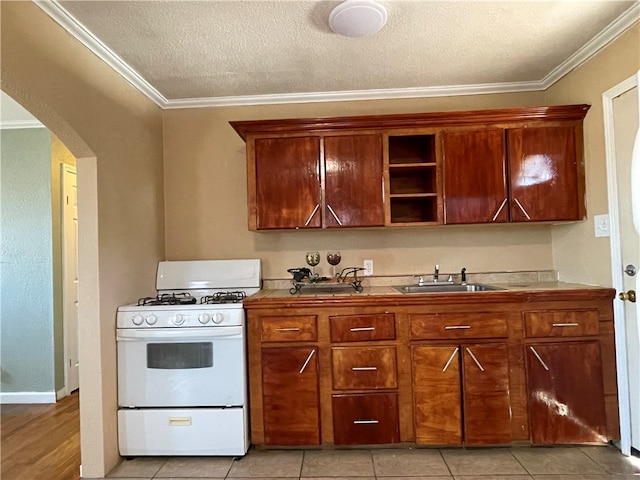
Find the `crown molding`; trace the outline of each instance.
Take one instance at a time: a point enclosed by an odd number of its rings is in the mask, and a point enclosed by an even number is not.
[[[579,50],[544,77],[541,82],[545,90],[564,76],[590,59],[633,25],[640,20],[640,3],[636,3],[621,15]]]
[[[76,39],[118,73],[125,79],[160,107],[163,107],[167,102],[166,98],[114,52],[103,43],[67,11],[56,0],[34,0],[34,3],[38,6]]]
[[[62,7],[56,0],[34,0],[37,5],[73,36],[162,109],[170,109],[284,104],[291,103],[311,103],[368,100],[378,100],[508,93],[545,90],[565,75],[589,59],[629,28],[640,19],[640,3],[636,3],[568,59],[554,69],[541,80],[537,81],[472,85],[443,86],[390,89],[379,89],[348,91],[318,92],[212,97],[169,100],[165,97]]]
[[[284,94],[237,96],[202,98],[175,100],[169,100],[164,108],[169,109],[207,107],[216,107],[302,103],[335,102],[341,101],[376,100],[454,96],[520,92],[542,90],[541,82],[522,82],[520,83],[505,83],[470,85],[446,86],[390,89],[378,89]]]
[[[43,124],[36,120],[8,120],[6,121],[0,121],[0,130],[17,129],[47,128]]]

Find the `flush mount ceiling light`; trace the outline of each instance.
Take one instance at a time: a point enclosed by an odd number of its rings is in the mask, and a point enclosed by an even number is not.
[[[387,13],[385,8],[380,4],[373,0],[347,0],[334,8],[329,15],[329,27],[336,33],[350,37],[360,37],[369,35],[378,32],[386,24],[387,18]]]

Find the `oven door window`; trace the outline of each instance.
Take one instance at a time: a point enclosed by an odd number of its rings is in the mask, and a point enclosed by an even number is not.
[[[147,344],[147,368],[154,369],[190,369],[209,368],[213,366],[213,344],[210,342],[172,343],[151,343]]]

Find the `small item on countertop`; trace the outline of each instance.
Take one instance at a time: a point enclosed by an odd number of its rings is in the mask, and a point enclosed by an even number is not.
[[[307,278],[311,281],[311,270],[305,267],[301,267],[303,268],[296,268],[288,269],[287,271],[293,275],[293,277],[294,281],[298,282],[302,282],[305,278]]]

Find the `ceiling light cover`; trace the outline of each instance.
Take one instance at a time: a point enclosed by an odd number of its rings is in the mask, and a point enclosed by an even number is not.
[[[329,15],[329,24],[331,29],[338,34],[350,37],[360,37],[370,35],[377,32],[385,26],[387,19],[387,13],[385,8],[380,4],[372,0],[347,0],[334,8]]]

